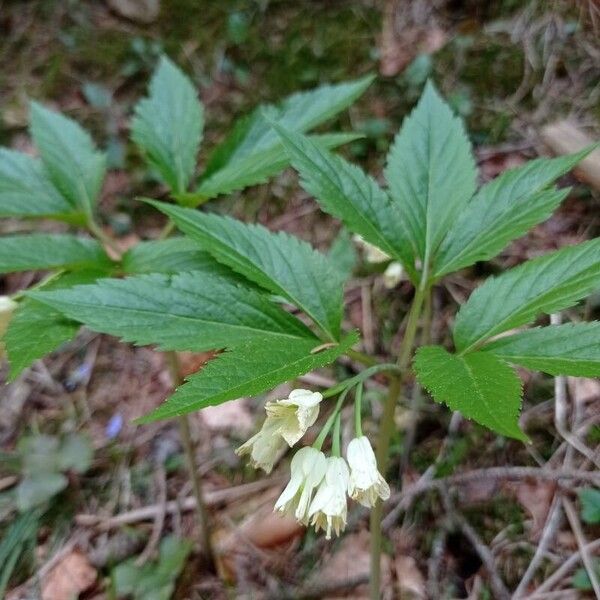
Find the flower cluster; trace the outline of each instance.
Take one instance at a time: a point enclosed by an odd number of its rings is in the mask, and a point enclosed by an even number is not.
[[[389,486],[377,469],[375,456],[369,441],[364,435],[352,440],[348,446],[346,459],[336,456],[325,457],[324,453],[312,447],[305,447],[298,451],[292,460],[290,481],[275,504],[275,510],[292,515],[304,525],[313,524],[316,530],[324,529],[328,540],[334,531],[337,536],[345,528],[347,515],[347,496],[367,507],[373,507],[379,498],[386,500],[390,495]]]
[[[376,458],[367,436],[359,435],[349,443],[345,458],[336,455],[327,457],[320,449],[320,443],[316,443],[318,447],[305,447],[299,450],[292,459],[290,480],[275,505],[275,510],[284,514],[292,515],[305,526],[313,525],[317,531],[324,529],[328,540],[334,531],[337,536],[346,526],[348,496],[365,507],[373,507],[378,499],[387,500],[390,495],[389,486],[377,468]],[[291,392],[288,398],[266,403],[267,417],[260,431],[236,450],[238,455],[249,454],[252,465],[269,473],[285,447],[295,445],[317,418],[322,397],[320,393],[299,389]],[[324,432],[329,432],[326,425]]]

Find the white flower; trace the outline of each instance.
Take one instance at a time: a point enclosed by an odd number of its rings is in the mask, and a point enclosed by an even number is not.
[[[398,262],[394,261],[389,264],[386,269],[383,275],[383,280],[384,286],[388,289],[392,289],[398,285],[403,278],[404,274],[404,270],[402,264]]]
[[[363,436],[351,440],[347,449],[347,458],[350,468],[350,479],[348,492],[352,499],[367,507],[374,506],[378,498],[386,501],[390,495],[390,488],[378,469],[375,455],[367,437]]]
[[[240,456],[250,453],[252,466],[256,468],[262,468],[266,473],[270,473],[286,442],[291,447],[303,436],[308,428],[316,421],[319,411],[319,404],[323,398],[320,393],[302,389],[292,390],[287,399],[268,402],[265,407],[267,417],[260,431],[235,451]]]
[[[370,243],[366,241],[359,235],[354,235],[353,238],[355,242],[359,247],[363,249],[367,262],[374,263],[380,263],[388,261],[391,257],[386,253],[381,250],[377,247]]]
[[[302,389],[297,389],[292,391],[287,399],[268,402],[265,407],[267,414],[267,420],[277,421],[277,431],[291,447],[300,440],[310,426],[314,424],[319,414],[319,404],[323,398],[320,393]]]
[[[345,528],[347,513],[347,491],[349,483],[349,472],[345,459],[338,457],[328,457],[325,476],[320,484],[313,500],[310,505],[308,515],[311,519],[316,531],[323,528],[326,532],[326,539],[331,539],[332,529],[337,536]]]
[[[297,452],[291,461],[291,479],[276,503],[274,509],[284,514],[293,514],[298,521],[307,526],[309,518],[308,510],[314,491],[325,475],[327,460],[322,452],[312,447],[304,447]]]
[[[277,422],[267,418],[264,423],[260,431],[252,437],[235,451],[239,457],[250,453],[250,463],[255,468],[262,468],[267,474],[271,472],[273,467],[285,445],[284,441],[279,434]]]

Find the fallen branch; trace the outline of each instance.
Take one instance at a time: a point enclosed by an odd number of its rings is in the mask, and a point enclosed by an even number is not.
[[[164,510],[165,514],[171,514],[181,511],[190,511],[195,509],[196,502],[194,497],[187,497],[181,501],[169,501],[164,505],[160,503],[133,510],[111,517],[105,517],[92,514],[80,514],[75,517],[76,523],[82,526],[98,527],[102,530],[107,530],[142,521],[152,520]],[[284,478],[271,478],[224,489],[210,491],[205,494],[205,501],[208,506],[212,506],[225,502],[237,500],[261,491],[272,486],[279,485],[284,482]]]

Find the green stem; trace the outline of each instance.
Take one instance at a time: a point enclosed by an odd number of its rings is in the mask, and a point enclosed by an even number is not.
[[[358,384],[355,395],[354,411],[355,429],[355,433],[356,437],[362,437],[362,404],[363,386],[363,382]]]
[[[90,232],[103,244],[112,250],[116,253],[118,258],[121,258],[122,252],[115,240],[105,233],[102,229],[90,215],[87,221],[87,226]]]
[[[201,478],[196,460],[194,443],[192,438],[189,419],[187,415],[183,415],[178,418],[182,442],[187,461],[193,491],[196,502],[196,509],[197,519],[201,537],[202,551],[207,562],[208,569],[214,571],[215,567],[214,553],[210,536],[208,513],[204,500]],[[174,386],[179,386],[182,382],[179,360],[176,352],[171,351],[165,353],[171,376]]]
[[[330,430],[333,425],[336,418],[339,413],[347,395],[352,388],[348,387],[343,390],[338,399],[335,407],[332,413],[328,418],[319,435],[313,444],[313,448],[320,450]]]
[[[340,457],[341,453],[340,447],[341,445],[341,436],[340,432],[341,426],[341,413],[338,411],[335,421],[333,433],[332,438],[332,455],[336,457]]]
[[[168,238],[174,230],[175,228],[175,223],[169,218],[159,235],[157,240],[164,240]]]
[[[367,379],[377,373],[382,372],[400,372],[398,365],[391,363],[382,363],[364,370],[355,376],[344,381],[322,392],[323,398],[328,398],[336,395],[345,389],[350,387]]]
[[[350,358],[365,365],[369,367],[378,364],[378,360],[370,356],[359,351],[354,350],[350,349],[346,353]]]
[[[406,328],[399,353],[397,364],[401,374],[393,378],[390,385],[385,403],[377,442],[376,455],[379,471],[385,476],[388,460],[390,440],[394,429],[394,415],[403,380],[410,361],[423,304],[429,288],[426,282],[417,288],[409,313]],[[380,572],[382,541],[381,521],[382,517],[382,503],[378,502],[373,508],[370,517],[370,594],[372,600],[378,600],[380,596]]]

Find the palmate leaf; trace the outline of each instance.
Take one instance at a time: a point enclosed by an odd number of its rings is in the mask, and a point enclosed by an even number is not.
[[[336,265],[344,280],[347,280],[351,275],[358,262],[358,255],[355,246],[347,229],[342,228],[332,243],[328,253],[328,257],[331,262]]]
[[[432,84],[428,83],[415,109],[405,120],[389,152],[385,173],[392,199],[397,203],[406,238],[398,242],[406,246],[411,255],[410,263],[413,269],[417,259],[423,263],[425,272],[433,260],[439,245],[449,228],[462,212],[475,191],[476,179],[476,169],[469,142],[462,123],[440,97]]]
[[[482,347],[482,351],[491,353],[509,362],[534,370],[541,371],[553,375],[563,375],[585,377],[600,377],[600,321],[589,323],[568,324],[531,329],[495,340]]]
[[[3,236],[0,240],[0,273],[4,273],[33,270],[67,269],[71,270],[88,268],[97,269],[108,269],[111,265],[111,261],[99,243],[92,239],[66,234],[53,234],[33,233],[35,234]]]
[[[426,346],[420,348],[415,355],[414,366],[417,378],[437,402],[444,403],[451,409],[503,435],[526,441],[528,437],[519,429],[518,420],[521,404],[521,381],[511,367],[490,353],[478,352],[469,353],[462,356],[452,354],[439,346]]]
[[[77,220],[79,214],[74,208],[53,185],[43,167],[41,161],[25,154],[0,147],[0,217],[46,217],[61,218],[65,220]]]
[[[135,116],[132,122],[132,139],[143,151],[150,165],[157,170],[163,180],[175,194],[185,192],[191,180],[194,171],[204,123],[203,108],[193,84],[181,70],[164,55],[160,60],[149,86],[149,96],[138,103],[135,108]]]
[[[21,372],[35,361],[58,349],[61,345],[74,338],[81,326],[79,322],[70,319],[54,308],[31,298],[27,298],[20,302],[10,321],[9,326],[2,340],[5,344],[10,366],[9,379],[14,380]],[[79,271],[81,272],[66,273],[46,284],[43,289],[50,290],[61,289],[93,282],[107,273],[99,271]]]
[[[578,153],[553,159],[536,159],[519,168],[509,170],[481,188],[452,226],[442,244],[436,258],[435,277],[438,278],[482,260],[487,260],[495,256],[511,241],[523,235],[532,227],[548,218],[568,194],[569,189],[560,190],[546,189],[558,178],[570,170],[592,150],[587,149]]]
[[[578,245],[564,248],[527,262],[497,277],[490,278],[472,293],[469,299],[461,308],[456,319],[454,329],[454,341],[458,350],[464,352],[479,346],[486,340],[501,333],[529,323],[539,315],[560,311],[571,306],[600,287],[600,237]]]
[[[43,292],[29,292],[30,296],[60,311],[68,317],[83,323],[93,330],[117,336],[126,341],[140,345],[155,344],[162,350],[180,350],[203,351],[217,348],[234,347],[255,339],[270,341],[312,337],[310,330],[294,317],[253,290],[207,273],[192,271],[173,275],[157,274],[135,276],[124,280],[104,279],[92,285],[77,286],[71,289]]]
[[[82,211],[87,215],[91,214],[101,187],[106,170],[106,156],[98,151],[89,134],[76,122],[35,102],[31,102],[31,134],[38,149],[47,172],[52,182],[73,207]]]
[[[154,411],[138,420],[143,423],[183,414],[245,396],[256,395],[279,384],[326,365],[349,350],[358,340],[358,335],[354,332],[345,337],[337,346],[321,348],[316,338],[285,341],[266,342],[259,340],[221,354],[204,366],[201,371],[189,377],[187,382],[176,390],[175,394]]]
[[[285,233],[273,233],[259,225],[251,225],[226,217],[153,201],[148,201],[173,219],[178,228],[196,242],[216,259],[260,286],[285,298],[309,315],[331,338],[335,339],[339,336],[342,313],[343,278],[327,257],[313,249],[310,245]]]
[[[409,247],[405,242],[407,234],[403,229],[403,217],[396,203],[392,202],[387,194],[374,179],[363,172],[359,167],[328,151],[318,147],[305,136],[285,129],[277,124],[272,124],[281,137],[286,151],[290,156],[292,165],[300,174],[302,187],[317,200],[324,210],[343,221],[350,230],[361,235],[364,239],[405,264],[413,282],[416,278],[413,258]]]
[[[267,176],[255,165],[262,164],[268,168],[266,157],[276,155],[282,160],[281,145],[277,136],[270,126],[268,119],[276,120],[285,127],[302,132],[308,131],[336,115],[354,102],[369,86],[373,78],[367,77],[361,79],[334,85],[325,85],[309,91],[294,94],[277,105],[258,106],[252,114],[241,119],[236,123],[231,133],[214,151],[207,163],[199,189],[198,203],[202,200],[264,181]],[[233,174],[239,179],[235,187],[231,187],[230,178]],[[226,169],[228,173],[219,175],[219,171]],[[338,143],[344,143],[340,137]]]
[[[250,154],[232,163],[228,164],[202,182],[196,193],[183,196],[181,203],[194,206],[201,201],[242,189],[246,187],[263,183],[289,165],[289,159],[279,144],[268,149]],[[347,133],[332,133],[309,136],[318,147],[329,148],[334,148],[353,141],[361,137],[361,134]]]

